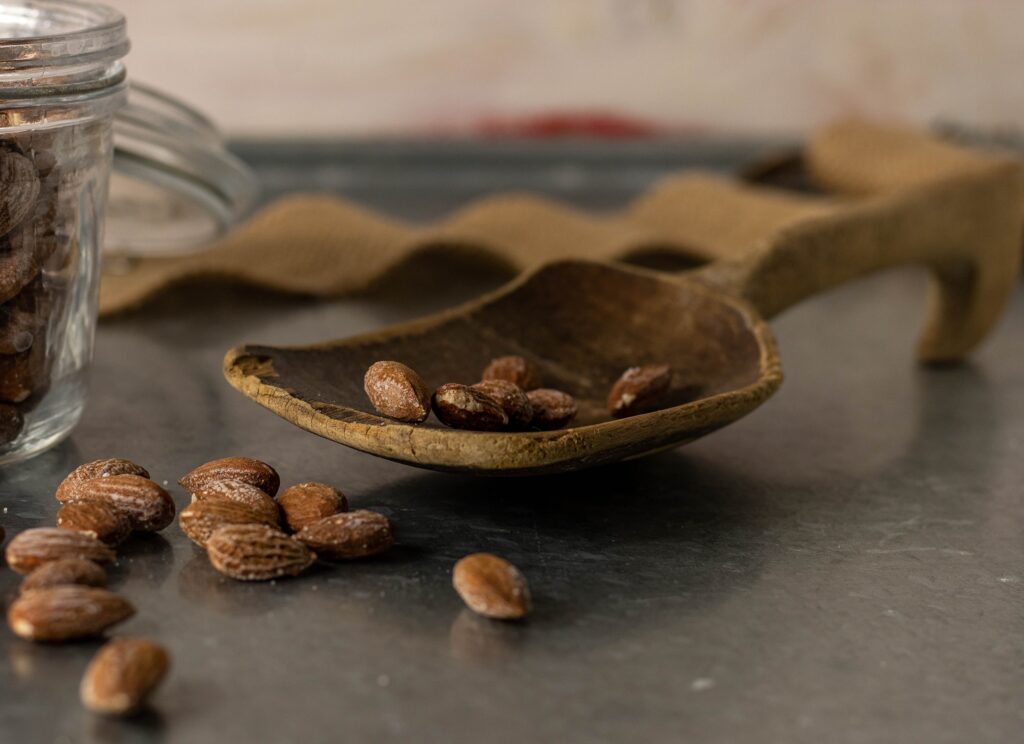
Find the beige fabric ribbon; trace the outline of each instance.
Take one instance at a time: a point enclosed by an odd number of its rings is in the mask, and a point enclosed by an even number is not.
[[[167,287],[199,278],[219,277],[277,290],[317,296],[337,296],[367,288],[415,253],[430,250],[468,251],[487,255],[517,271],[559,258],[622,259],[651,250],[671,251],[700,261],[734,258],[771,234],[842,208],[846,197],[869,191],[892,190],[964,173],[990,162],[990,156],[937,141],[923,133],[849,121],[821,131],[808,145],[804,162],[815,181],[835,194],[825,197],[808,196],[698,172],[687,172],[665,179],[618,213],[595,215],[530,195],[508,194],[481,199],[431,225],[417,226],[377,213],[331,195],[295,195],[274,202],[203,252],[180,257],[133,259],[126,270],[109,270],[101,282],[100,313],[108,315],[140,306]],[[880,151],[886,167],[865,169],[863,162],[878,163]]]

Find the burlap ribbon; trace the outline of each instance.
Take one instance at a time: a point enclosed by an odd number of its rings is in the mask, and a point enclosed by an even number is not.
[[[700,261],[733,259],[770,235],[843,208],[860,193],[885,191],[900,199],[898,192],[945,179],[966,177],[993,161],[991,155],[946,144],[920,132],[848,121],[821,131],[809,142],[804,158],[810,176],[828,195],[810,196],[697,172],[686,172],[663,180],[618,213],[595,215],[529,195],[507,194],[478,200],[433,225],[417,226],[374,212],[340,198],[323,195],[295,195],[271,204],[205,251],[184,257],[136,259],[126,271],[108,271],[102,281],[100,311],[104,316],[137,307],[168,287],[198,278],[219,277],[282,291],[332,297],[366,288],[415,253],[435,248],[484,253],[518,271],[558,258],[622,259],[649,250],[673,251]]]

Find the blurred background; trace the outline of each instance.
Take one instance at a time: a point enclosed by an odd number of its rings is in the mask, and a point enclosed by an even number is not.
[[[1024,63],[1024,4],[1016,0],[440,0],[291,0],[106,0],[127,14],[133,49],[127,61],[133,79],[151,83],[198,106],[234,137],[343,137],[488,134],[543,135],[582,133],[613,135],[708,132],[793,138],[838,115],[857,114],[915,123],[950,121],[990,130],[1009,128],[1024,120],[1024,88],[1016,78]]]

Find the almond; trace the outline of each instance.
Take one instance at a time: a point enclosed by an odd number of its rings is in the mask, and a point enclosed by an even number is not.
[[[211,482],[192,495],[193,501],[204,501],[225,500],[239,503],[249,507],[258,513],[261,521],[276,527],[280,525],[280,509],[274,499],[258,488],[248,483],[236,480],[226,480]]]
[[[568,425],[575,417],[577,413],[577,406],[575,400],[568,394],[558,390],[550,389],[539,389],[528,392],[527,396],[533,408],[532,426],[544,430],[560,429]]]
[[[40,180],[34,164],[29,158],[9,149],[2,149],[0,153],[0,181],[3,185],[2,194],[0,198],[0,235],[6,235],[29,217],[35,208],[40,189]]]
[[[45,563],[67,558],[83,558],[100,563],[107,563],[115,561],[115,555],[111,548],[91,534],[58,528],[34,528],[23,531],[13,538],[6,548],[5,557],[10,568],[22,574],[27,574]]]
[[[291,530],[297,532],[307,525],[334,514],[348,511],[347,499],[340,491],[326,484],[311,482],[294,485],[284,491],[278,498],[279,505],[284,514],[286,523]]]
[[[494,619],[516,619],[524,617],[529,611],[531,606],[530,594],[526,580],[519,570],[506,560],[489,553],[476,553],[463,558],[456,563],[453,572],[453,586],[468,607],[476,613]]]
[[[24,425],[24,419],[23,415],[17,406],[5,403],[0,403],[0,444],[8,444],[14,441],[20,434]]]
[[[107,577],[105,570],[94,561],[82,558],[67,558],[46,563],[40,566],[27,575],[21,583],[18,591],[22,592],[62,585],[77,585],[97,587],[106,587]]]
[[[666,364],[652,364],[628,368],[614,384],[610,390],[607,400],[608,411],[615,417],[625,417],[655,410],[661,405],[671,384],[672,374],[670,366]]]
[[[486,393],[461,384],[449,383],[438,388],[433,397],[433,409],[438,418],[447,425],[454,428],[482,431],[496,431],[506,428],[508,424],[508,418],[499,402]]]
[[[65,503],[57,513],[56,520],[58,528],[69,529],[89,533],[109,545],[116,545],[122,542],[132,533],[132,523],[123,513],[106,503],[99,501],[80,501]]]
[[[9,626],[15,634],[28,640],[41,641],[62,641],[94,636],[132,616],[135,611],[133,606],[123,598],[105,589],[78,585],[63,585],[24,592],[9,606],[7,617]]]
[[[195,501],[185,507],[179,515],[179,525],[184,533],[196,544],[205,547],[210,535],[217,529],[223,526],[233,524],[263,524],[273,527],[277,527],[276,521],[267,521],[253,509],[243,503],[222,499]]]
[[[141,708],[166,675],[170,662],[168,652],[157,643],[142,638],[119,638],[108,642],[95,654],[84,675],[80,687],[80,695],[83,706],[95,712],[108,715],[130,715]]]
[[[485,381],[490,380],[504,380],[513,383],[526,392],[540,387],[543,383],[539,369],[533,363],[518,355],[497,357],[491,361],[483,371],[481,379]]]
[[[351,512],[336,514],[307,525],[297,533],[296,537],[308,546],[321,558],[331,560],[342,560],[363,558],[384,552],[394,544],[394,538],[391,522],[383,515],[365,509]]]
[[[75,501],[95,501],[103,503],[117,510],[127,517],[133,530],[147,532],[160,531],[173,521],[175,510],[175,503],[166,490],[154,482],[140,475],[124,474],[97,478],[84,482],[75,492]]]
[[[261,461],[245,457],[228,457],[206,463],[194,469],[180,479],[179,483],[192,495],[211,483],[224,480],[239,480],[254,486],[271,496],[276,495],[280,485],[280,480],[276,471],[269,465]]]
[[[90,480],[115,475],[136,475],[146,478],[150,477],[146,469],[126,459],[114,458],[109,458],[95,461],[81,465],[67,475],[58,487],[56,493],[57,500],[63,503],[75,499],[75,493],[80,485]]]
[[[403,364],[393,361],[378,361],[369,367],[364,376],[364,391],[374,407],[381,415],[401,421],[415,423],[423,422],[430,414],[430,393],[422,379],[415,371]]]
[[[266,525],[249,524],[245,525],[230,525],[219,528],[209,538],[206,545],[211,564],[219,571],[232,578],[245,581],[274,579],[279,577],[299,575],[316,561],[316,555],[300,541]]]
[[[508,419],[510,429],[524,429],[529,425],[533,417],[533,408],[525,392],[515,384],[505,380],[495,379],[483,381],[470,386],[474,389],[486,393],[499,402]]]

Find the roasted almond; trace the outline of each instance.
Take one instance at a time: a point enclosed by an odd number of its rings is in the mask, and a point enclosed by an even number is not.
[[[146,469],[126,459],[114,458],[109,458],[95,461],[81,465],[69,473],[58,487],[56,493],[57,500],[63,503],[69,501],[74,500],[76,491],[81,484],[90,480],[115,475],[136,475],[146,478],[151,477]]]
[[[513,383],[523,390],[528,391],[541,387],[543,383],[539,369],[533,363],[518,355],[511,355],[494,358],[483,371],[481,380],[504,380]]]
[[[391,522],[383,515],[365,509],[351,512],[336,514],[307,525],[297,533],[296,537],[310,548],[321,558],[331,560],[343,560],[363,558],[384,552],[394,544],[394,538]]]
[[[56,522],[58,527],[89,533],[109,545],[116,545],[122,542],[132,533],[132,522],[118,509],[101,501],[73,501],[64,504],[57,513]]]
[[[162,681],[168,671],[170,660],[167,651],[157,643],[142,638],[119,638],[107,642],[93,657],[83,677],[80,687],[80,695],[83,706],[95,712],[108,715],[129,715],[139,710]]]
[[[14,537],[7,546],[5,556],[9,567],[18,573],[27,574],[45,563],[67,558],[83,558],[100,563],[109,563],[115,561],[115,555],[112,549],[91,534],[58,528],[34,528],[25,530]]]
[[[438,388],[433,397],[433,409],[438,418],[447,425],[454,428],[482,431],[497,431],[507,428],[508,418],[499,402],[486,393],[461,384],[449,383]]]
[[[207,485],[217,481],[230,480],[239,480],[254,486],[271,496],[276,495],[280,485],[280,479],[276,471],[268,464],[259,460],[245,457],[228,457],[209,462],[199,466],[181,478],[179,482],[190,494],[196,493]]]
[[[302,542],[266,525],[248,524],[244,525],[230,525],[219,528],[209,538],[206,545],[211,564],[220,572],[234,579],[246,581],[268,580],[284,576],[299,575],[315,562],[317,556]]]
[[[63,585],[23,592],[10,606],[7,615],[9,627],[17,636],[34,641],[60,641],[91,637],[132,616],[135,611],[133,606],[123,598],[105,589],[78,585]]]
[[[514,383],[499,379],[481,381],[471,386],[474,389],[486,393],[499,402],[509,421],[509,428],[516,429],[525,429],[530,423],[533,416],[533,408],[525,392]]]
[[[133,530],[147,532],[160,531],[173,521],[175,510],[175,504],[168,492],[156,483],[140,475],[122,474],[92,479],[82,484],[75,492],[75,501],[100,502],[119,511],[128,518]]]
[[[568,425],[575,417],[577,413],[577,406],[573,397],[561,391],[545,388],[528,392],[527,396],[533,408],[532,426],[544,430],[560,429]]]
[[[671,384],[672,374],[670,366],[666,364],[653,364],[628,368],[611,387],[607,400],[607,407],[613,417],[625,417],[655,410],[661,406]]]
[[[107,577],[105,570],[94,561],[82,558],[66,558],[45,563],[34,570],[23,579],[19,588],[20,592],[28,591],[62,585],[77,585],[97,587],[106,587]]]
[[[213,500],[195,501],[184,508],[179,514],[179,524],[183,532],[196,544],[205,547],[210,535],[218,528],[233,524],[263,524],[277,528],[277,520],[269,522],[253,509],[243,503],[221,499]]]
[[[9,149],[2,149],[0,153],[0,183],[4,184],[0,198],[0,235],[6,235],[29,217],[35,208],[40,189],[40,179],[34,164],[29,158]]]
[[[258,513],[261,521],[274,526],[280,526],[280,510],[276,501],[266,493],[251,484],[236,480],[213,481],[192,495],[193,501],[202,501],[225,500],[239,503],[249,507]]]
[[[378,361],[369,367],[364,376],[364,391],[377,412],[384,416],[404,422],[417,423],[424,421],[430,413],[430,393],[422,379],[416,372],[404,364],[393,361]]]
[[[297,532],[307,525],[334,514],[348,511],[347,499],[340,491],[331,486],[322,483],[309,482],[294,485],[287,489],[277,498],[288,527],[293,531]]]
[[[526,579],[518,569],[506,560],[489,553],[475,553],[460,559],[455,565],[453,572],[453,586],[468,607],[478,614],[495,619],[516,619],[524,617],[531,608],[530,594]]]
[[[4,403],[0,403],[0,444],[7,444],[14,441],[20,434],[24,425],[24,416],[16,405]]]

